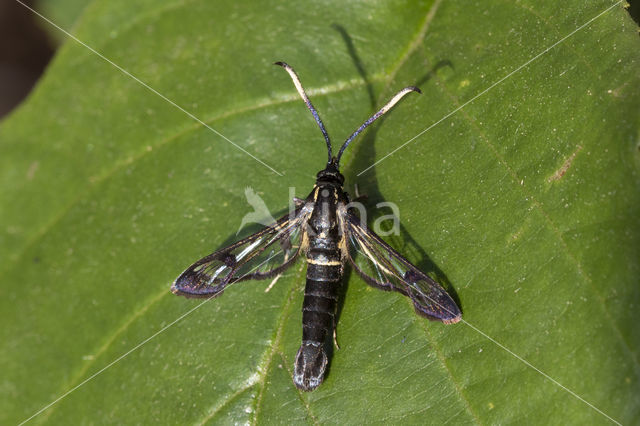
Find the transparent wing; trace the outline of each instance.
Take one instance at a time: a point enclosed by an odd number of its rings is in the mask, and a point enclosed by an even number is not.
[[[227,285],[238,281],[269,278],[277,275],[293,264],[305,240],[304,235],[306,222],[314,205],[310,203],[297,208],[291,215],[287,214],[271,225],[246,238],[219,250],[197,261],[184,271],[175,281],[171,287],[173,293],[189,297],[214,297],[220,295]]]
[[[446,324],[455,323],[461,319],[461,313],[456,303],[438,283],[418,269],[387,244],[377,235],[366,227],[361,225],[360,220],[345,209],[342,216],[345,235],[348,241],[347,257],[358,274],[369,284],[380,289],[397,291],[411,299],[417,313],[432,320],[440,321]]]

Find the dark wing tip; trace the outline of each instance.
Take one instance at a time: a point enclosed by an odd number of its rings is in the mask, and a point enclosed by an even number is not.
[[[461,312],[459,308],[453,299],[447,294],[448,302],[443,304],[444,311],[445,315],[442,316],[440,320],[445,324],[454,324],[460,322],[462,318]]]
[[[206,299],[215,298],[221,295],[224,291],[212,292],[202,292],[200,293],[196,292],[192,292],[179,289],[172,286],[171,291],[173,294],[187,298]]]
[[[221,295],[223,291],[214,288],[209,286],[206,286],[199,288],[184,282],[179,283],[184,280],[182,275],[171,285],[170,290],[174,295],[182,296],[188,298],[213,298]]]
[[[426,318],[431,321],[443,322],[443,324],[453,324],[457,323],[461,321],[462,317],[461,313],[456,309],[455,313],[449,310],[443,312],[441,309],[436,311],[436,310],[431,309],[427,311],[424,306],[419,306],[414,303],[414,308],[416,313],[421,316]]]
[[[445,324],[454,324],[460,322],[462,318],[460,313],[458,313],[458,315],[452,318],[444,319],[442,319],[442,323]]]
[[[419,296],[409,296],[412,298],[415,310],[418,314],[430,320],[442,322],[444,324],[454,324],[461,321],[461,311],[455,302],[442,287],[439,286],[431,289],[437,291],[437,295],[426,296],[422,294]]]

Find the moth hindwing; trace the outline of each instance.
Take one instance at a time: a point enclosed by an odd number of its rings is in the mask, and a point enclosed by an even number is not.
[[[296,209],[254,234],[227,247],[218,250],[194,263],[181,274],[170,288],[176,294],[188,297],[210,298],[220,295],[229,285],[241,281],[266,279],[282,273],[300,257],[304,257],[307,265],[302,324],[302,342],[294,361],[293,382],[300,390],[311,391],[318,387],[324,380],[328,362],[327,346],[335,328],[337,299],[346,261],[370,285],[383,290],[395,291],[410,298],[417,313],[427,318],[449,324],[458,322],[462,316],[456,303],[439,284],[412,264],[386,243],[349,210],[350,198],[343,189],[344,178],[339,169],[340,158],[347,147],[359,133],[394,106],[402,97],[411,92],[421,92],[417,88],[410,86],[403,89],[347,138],[335,157],[332,150],[331,142],[323,123],[305,92],[295,71],[284,62],[276,62],[289,73],[299,94],[311,112],[324,137],[328,153],[328,160],[324,169],[317,173],[315,186],[306,200],[296,200]]]

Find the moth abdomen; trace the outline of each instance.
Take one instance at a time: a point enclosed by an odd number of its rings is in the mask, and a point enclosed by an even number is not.
[[[315,389],[324,379],[327,363],[327,356],[325,350],[326,339],[334,329],[339,286],[342,276],[342,264],[321,264],[309,262],[307,269],[307,277],[302,312],[302,324],[303,328],[302,343],[296,357],[294,369],[294,382],[298,388],[308,391]]]
[[[341,276],[341,271],[335,271],[330,275],[324,275],[323,277],[313,278],[312,273],[316,265],[309,264],[308,267],[306,284],[302,310],[303,312],[303,341],[314,341],[323,344],[327,336],[333,329]]]

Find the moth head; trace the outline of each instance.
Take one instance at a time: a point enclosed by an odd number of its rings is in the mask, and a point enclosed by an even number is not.
[[[334,156],[329,162],[324,170],[317,173],[317,181],[327,182],[337,184],[342,186],[344,182],[344,177],[339,171],[339,166]]]

